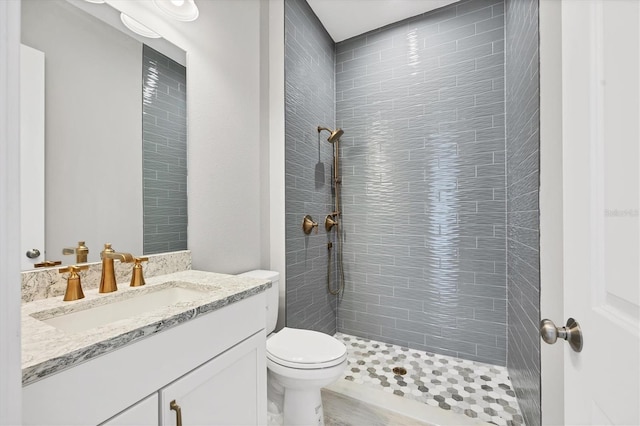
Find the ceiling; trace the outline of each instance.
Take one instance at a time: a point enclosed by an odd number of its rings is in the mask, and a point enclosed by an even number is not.
[[[344,40],[401,20],[427,12],[455,2],[456,0],[307,0],[309,4],[335,42],[339,42]]]

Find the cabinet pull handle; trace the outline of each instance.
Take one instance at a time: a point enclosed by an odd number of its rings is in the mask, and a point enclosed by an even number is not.
[[[177,426],[182,426],[182,422],[181,407],[177,404],[175,400],[174,400],[170,402],[170,410],[176,411],[176,416]]]

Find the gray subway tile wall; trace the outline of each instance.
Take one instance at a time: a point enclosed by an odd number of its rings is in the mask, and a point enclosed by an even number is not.
[[[509,366],[527,423],[539,424],[539,342],[536,328],[539,314],[538,215],[538,135],[537,0],[468,0],[344,41],[335,46],[335,82],[327,69],[332,43],[304,0],[286,0],[287,139],[287,324],[331,332],[334,326],[322,286],[326,276],[326,238],[300,237],[300,218],[314,209],[330,209],[330,155],[308,129],[333,119],[345,130],[342,147],[344,254],[348,288],[339,302],[337,328],[341,331],[427,351]],[[331,100],[330,86],[335,86],[334,104]]]
[[[540,315],[539,216],[539,87],[538,0],[506,0],[506,115],[507,192],[508,336],[508,357],[507,364],[526,424],[534,426],[541,424],[540,389],[540,341],[538,330]]]
[[[331,334],[336,332],[336,297],[328,293],[327,286],[327,275],[329,266],[333,285],[335,281],[335,249],[330,253],[326,246],[332,237],[325,232],[322,223],[325,216],[333,211],[331,175],[332,159],[332,146],[327,142],[328,132],[317,134],[317,126],[333,127],[335,123],[335,106],[334,43],[305,0],[285,0],[285,158],[286,260],[286,325],[290,327],[310,329]],[[301,226],[303,217],[308,214],[319,223],[319,232],[305,235]]]
[[[149,254],[187,249],[187,153],[186,120],[186,68],[173,60],[143,44],[143,197],[143,254]]]
[[[346,289],[339,304],[338,329],[342,332],[432,352],[502,365],[507,362],[505,199],[504,6],[502,0],[472,0],[454,4],[336,44],[336,119],[345,132],[342,139],[343,213]]]

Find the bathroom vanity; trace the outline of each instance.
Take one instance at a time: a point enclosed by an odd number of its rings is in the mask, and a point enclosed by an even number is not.
[[[117,292],[105,295],[93,290],[87,291],[86,298],[75,302],[64,302],[58,297],[23,304],[23,424],[74,425],[102,424],[109,425],[176,425],[181,415],[183,424],[266,424],[265,290],[272,284],[264,280],[190,270],[151,278],[143,288],[131,288],[121,285]],[[178,297],[178,301],[170,300],[161,307],[142,308],[139,316],[126,313],[127,306],[136,306],[136,300],[144,300],[144,307],[152,306],[153,300],[170,293]],[[113,318],[99,312],[113,310]],[[93,311],[96,315],[94,324],[89,319]]]

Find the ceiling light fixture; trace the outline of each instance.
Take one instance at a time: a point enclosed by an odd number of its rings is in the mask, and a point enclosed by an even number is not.
[[[127,15],[121,12],[120,17],[122,22],[128,29],[137,34],[149,38],[160,38],[161,36]]]
[[[162,11],[169,16],[177,20],[187,22],[196,20],[199,16],[199,12],[198,8],[193,0],[153,0],[155,5]]]

